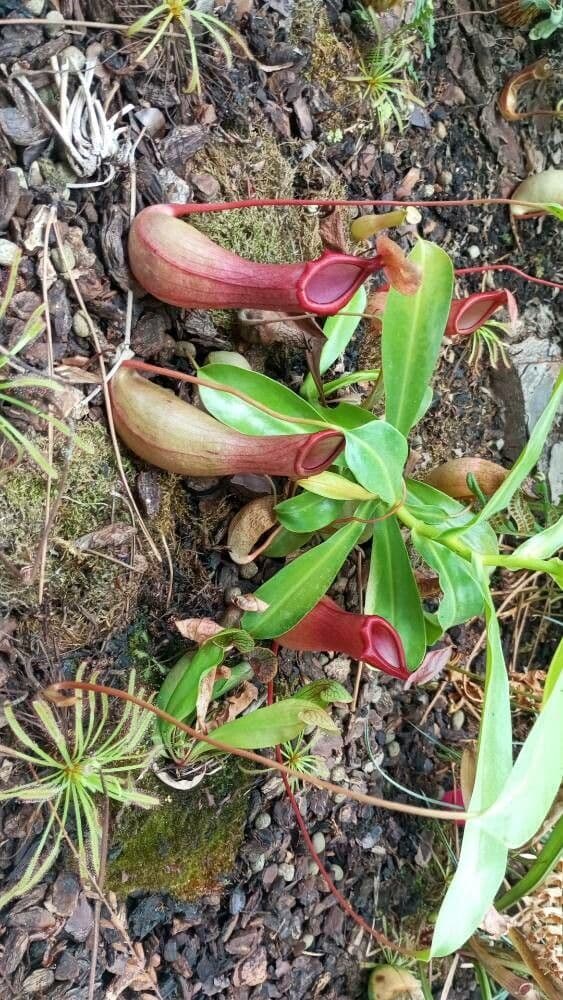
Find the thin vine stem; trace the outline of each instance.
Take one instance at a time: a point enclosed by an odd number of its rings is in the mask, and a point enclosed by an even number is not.
[[[461,811],[448,812],[442,809],[430,809],[393,802],[385,799],[348,789],[312,775],[305,775],[295,771],[276,761],[251,751],[233,747],[198,731],[189,726],[155,705],[127,691],[93,682],[64,680],[53,683],[44,689],[44,696],[55,703],[60,702],[59,691],[90,691],[127,701],[153,714],[165,722],[179,729],[193,739],[205,743],[219,751],[243,758],[264,767],[276,770],[285,775],[297,778],[334,795],[342,795],[362,803],[412,815],[451,821],[475,818],[475,814]]]

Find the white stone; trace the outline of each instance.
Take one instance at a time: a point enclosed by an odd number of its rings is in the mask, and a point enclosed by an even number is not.
[[[480,257],[481,251],[479,247],[473,244],[468,248],[468,252],[469,256],[472,260],[476,260]]]
[[[82,71],[86,63],[86,58],[84,53],[77,47],[71,45],[61,51],[60,56],[61,65],[66,61],[67,61],[71,70],[78,71]]]
[[[557,504],[563,496],[563,442],[559,441],[554,444],[551,452],[548,473],[548,479],[551,498],[553,503]]]
[[[17,245],[6,239],[0,239],[0,265],[5,266],[11,266],[16,258],[18,249]]]

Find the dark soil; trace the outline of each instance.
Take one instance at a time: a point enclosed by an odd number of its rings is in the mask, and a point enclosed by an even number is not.
[[[392,128],[385,137],[345,77],[354,74],[363,28],[346,1],[239,0],[227,12],[263,65],[283,67],[272,72],[237,57],[230,72],[209,55],[202,57],[203,98],[188,97],[181,84],[183,49],[178,44],[148,72],[134,65],[132,43],[107,28],[67,28],[56,37],[42,25],[18,23],[40,5],[13,0],[0,6],[15,24],[2,27],[0,56],[8,71],[0,93],[1,236],[25,248],[17,286],[19,311],[11,307],[0,331],[0,344],[14,344],[24,317],[41,301],[41,240],[34,239],[34,222],[45,207],[54,206],[64,239],[73,246],[78,285],[98,331],[102,352],[111,366],[126,327],[128,275],[124,249],[132,179],[125,156],[109,186],[69,189],[62,149],[13,81],[17,63],[38,89],[52,84],[50,58],[68,46],[100,45],[102,96],[116,88],[112,110],[132,104],[124,120],[139,137],[140,108],[154,110],[149,126],[137,145],[136,208],[159,201],[264,196],[455,199],[507,195],[528,173],[561,163],[561,128],[547,119],[509,125],[498,115],[497,98],[507,76],[545,53],[557,60],[557,39],[531,44],[525,32],[501,24],[495,14],[472,15],[470,3],[436,5],[436,46],[425,60],[422,43],[412,86],[425,106],[415,109],[402,135]],[[375,946],[342,911],[308,855],[280,781],[234,768],[181,797],[184,814],[195,818],[182,850],[207,852],[199,823],[227,804],[225,840],[209,842],[204,891],[183,900],[141,883],[121,864],[127,825],[113,815],[108,889],[113,918],[102,908],[94,997],[223,998],[227,1000],[358,1000],[366,996],[367,964],[383,960]],[[6,508],[0,505],[0,676],[4,697],[17,703],[85,661],[106,683],[123,685],[132,666],[150,687],[184,649],[173,619],[200,616],[221,619],[234,588],[250,593],[281,564],[266,558],[241,569],[229,560],[225,539],[229,520],[252,493],[253,484],[218,480],[181,480],[149,469],[131,458],[125,470],[154,539],[164,537],[172,568],[154,563],[142,538],[109,546],[108,554],[138,568],[140,576],[95,561],[49,542],[44,599],[37,601],[37,576],[26,586],[41,541],[45,502],[32,472],[16,494],[18,469],[7,471]],[[298,794],[302,814],[333,879],[360,915],[395,941],[428,945],[456,837],[429,823],[312,791]],[[335,710],[342,734],[323,738],[321,750],[333,781],[402,802],[413,801],[395,784],[435,799],[452,786],[453,759],[477,734],[478,704],[451,683],[403,691],[398,683],[365,671],[356,708]],[[86,1000],[92,956],[95,896],[82,892],[69,851],[35,888],[0,916],[0,972],[5,996]],[[514,417],[507,421],[486,361],[470,368],[465,345],[444,345],[432,407],[412,443],[421,470],[460,453],[513,460],[504,447],[515,439]],[[506,261],[539,276],[561,279],[563,267],[555,219],[520,223],[518,246],[505,207],[424,210],[422,233],[450,252],[457,267]],[[185,370],[192,347],[202,363],[210,349],[243,349],[255,367],[296,386],[306,367],[299,351],[245,346],[229,316],[185,313],[136,296],[133,307],[132,348],[139,357]],[[100,446],[83,495],[78,482],[50,532],[68,543],[111,522],[131,522],[116,468]],[[253,212],[231,227],[228,237],[267,259],[298,259],[316,249],[315,223],[292,211],[285,222]],[[73,288],[54,272],[49,291],[55,364],[75,373],[98,372],[95,347],[78,320]],[[36,803],[0,803],[0,870],[7,885],[21,874],[46,821]],[[333,677],[353,689],[356,666],[344,657],[284,653],[277,682],[282,692],[304,678]],[[556,340],[556,293],[511,276],[510,285],[525,316],[541,336]],[[129,4],[62,2],[65,17],[103,22],[132,20]],[[356,562],[348,562],[332,592],[351,611],[359,608]],[[463,664],[481,635],[480,622],[452,631],[451,639]],[[460,964],[448,996],[465,1000],[478,995],[471,969]],[[509,622],[505,647],[509,662],[517,642],[531,660],[537,649],[533,625],[513,640]],[[43,372],[48,358],[43,336],[21,355],[25,364]],[[105,435],[105,417],[98,395],[80,423]],[[376,360],[379,345],[365,323],[359,350],[363,359]],[[21,168],[27,187],[14,193],[9,167]],[[94,384],[69,380],[69,392],[86,396]],[[170,858],[165,834],[158,847],[163,873]],[[447,964],[435,970],[434,993],[439,997]],[[464,281],[465,291],[481,288],[480,275]],[[16,532],[13,509],[19,503],[23,530]],[[5,447],[0,462],[9,470],[14,455]],[[538,651],[544,667],[551,646],[547,641]],[[557,103],[548,85],[540,100]]]

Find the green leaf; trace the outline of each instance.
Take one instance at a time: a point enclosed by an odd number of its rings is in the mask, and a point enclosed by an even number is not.
[[[321,497],[311,493],[304,492],[297,496],[281,502],[275,508],[276,515],[280,523],[289,530],[294,532],[315,531],[330,524],[337,518],[341,516],[344,508],[344,502]]]
[[[345,430],[349,429],[352,430],[378,420],[374,414],[358,405],[344,402],[340,402],[335,406],[330,408],[318,406],[316,411],[328,422]]]
[[[203,367],[198,371],[201,376],[238,390],[282,415],[279,419],[265,413],[231,394],[203,387],[199,388],[200,396],[208,412],[225,424],[247,434],[257,436],[268,434],[277,435],[309,433],[319,429],[307,423],[301,424],[283,420],[283,415],[319,421],[319,412],[285,386],[265,376],[255,372],[229,365],[212,364]]]
[[[58,477],[58,472],[48,461],[39,449],[26,435],[22,433],[12,424],[4,418],[0,416],[0,434],[2,434],[19,449],[23,449],[29,456],[49,478],[56,480]]]
[[[369,424],[346,433],[345,455],[348,466],[360,484],[383,499],[387,503],[392,504],[401,498],[403,489],[403,470],[408,454],[408,445],[405,437],[390,424],[377,420]]]
[[[544,445],[563,399],[563,372],[561,372],[557,380],[549,401],[531,433],[529,441],[504,481],[491,497],[473,521],[477,525],[487,521],[497,513],[507,507],[511,499],[535,466],[541,455]]]
[[[349,703],[353,700],[351,695],[342,684],[334,680],[323,678],[311,682],[303,686],[291,696],[295,699],[302,699],[317,704],[320,708],[333,702]]]
[[[549,697],[542,709],[524,743],[501,793],[491,806],[474,823],[509,849],[516,849],[531,839],[540,827],[556,796],[563,777],[563,736],[561,726],[563,714],[563,674],[560,672],[554,683]]]
[[[256,591],[254,595],[269,605],[264,612],[246,612],[241,620],[242,627],[248,631],[257,639],[273,638],[282,635],[291,629],[313,608],[329,589],[345,560],[362,535],[365,526],[361,523],[351,522],[342,527],[324,542],[303,554],[288,564]],[[373,513],[373,502],[361,504],[355,513],[362,518],[370,518]]]
[[[556,552],[563,548],[563,515],[552,525],[546,528],[542,531],[525,540],[521,545],[516,548],[512,554],[514,558],[522,557],[527,558],[548,559]]]
[[[195,715],[199,686],[202,676],[210,670],[220,665],[223,660],[225,653],[217,644],[207,640],[191,657],[182,657],[169,674],[159,692],[156,702],[158,706],[181,721],[193,719]],[[169,724],[159,720],[159,730],[163,738],[167,737],[173,727]]]
[[[458,865],[437,918],[431,950],[431,956],[444,956],[454,952],[464,944],[475,931],[492,903],[504,876],[508,854],[506,847],[482,828],[476,820],[471,819],[466,822]],[[493,805],[503,788],[511,769],[512,739],[508,679],[503,653],[499,625],[483,567],[475,560],[474,571],[482,586],[487,627],[487,645],[485,691],[474,788],[469,807],[471,813],[481,812]]]
[[[420,520],[429,525],[441,526],[444,532],[463,533],[463,541],[476,552],[486,555],[498,553],[498,542],[494,530],[486,523],[475,525],[472,513],[459,502],[425,483],[408,479],[407,484],[407,508]]]
[[[308,541],[312,538],[313,533],[309,532],[301,533],[292,532],[282,528],[265,551],[265,555],[271,558],[283,558],[305,546]]]
[[[438,573],[440,585],[443,595],[436,614],[437,619],[443,631],[481,614],[483,610],[483,598],[480,584],[475,578],[470,564],[460,556],[443,545],[424,536],[414,530],[411,535],[414,546],[428,565]]]
[[[421,600],[403,538],[396,516],[374,523],[369,574],[364,603],[364,613],[379,615],[389,621],[401,635],[408,667],[413,670],[422,662],[426,648],[425,625]]]
[[[437,360],[448,317],[453,289],[453,265],[447,254],[435,244],[420,240],[408,259],[422,268],[422,282],[415,295],[404,295],[391,288],[388,294],[383,317],[382,348],[386,408],[385,419],[406,436],[417,419]]]
[[[542,709],[547,702],[560,677],[563,673],[563,638],[559,643],[549,667],[545,681],[542,703]]]
[[[555,203],[544,203],[542,206],[543,210],[548,214],[553,216],[559,221],[563,222],[563,205]]]
[[[302,717],[304,710],[318,710],[318,706],[313,702],[290,698],[272,705],[258,709],[246,716],[240,717],[219,727],[213,731],[213,738],[234,748],[247,749],[260,749],[275,746],[296,738],[307,728],[308,724]],[[221,752],[203,743],[199,743],[189,756],[192,761],[207,753],[216,753]]]
[[[328,396],[342,388],[359,383],[374,382],[378,380],[380,373],[380,369],[370,369],[366,370],[359,370],[347,373],[339,377],[325,383],[323,386],[325,396]]]
[[[366,306],[367,294],[363,284],[344,308],[334,316],[327,318],[322,331],[327,340],[321,351],[319,366],[320,373],[324,374],[334,363],[339,356],[344,353],[361,320],[361,316],[349,314],[364,313]],[[300,391],[302,396],[313,401],[319,396],[312,376],[308,373]]]
[[[561,816],[550,833],[536,859],[524,876],[499,898],[495,902],[495,908],[500,911],[507,909],[524,896],[529,895],[544,881],[547,876],[555,867],[563,855],[563,816]]]
[[[372,493],[361,486],[342,475],[327,471],[298,481],[299,485],[311,493],[334,500],[365,500],[376,499]]]

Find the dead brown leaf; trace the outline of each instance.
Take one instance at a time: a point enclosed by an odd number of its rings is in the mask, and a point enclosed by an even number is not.
[[[228,533],[228,545],[233,562],[241,564],[247,561],[247,557],[253,550],[261,537],[275,526],[277,522],[274,512],[274,499],[270,497],[259,497],[245,505],[235,516],[230,523]]]

